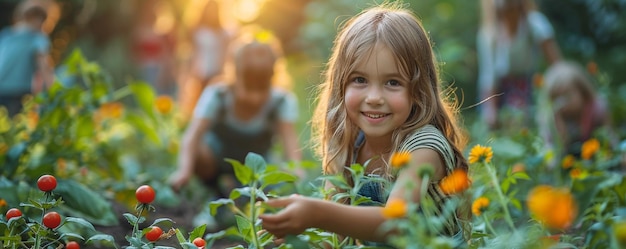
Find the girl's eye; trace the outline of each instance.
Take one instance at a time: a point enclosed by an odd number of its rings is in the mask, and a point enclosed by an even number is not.
[[[387,83],[388,85],[393,86],[400,86],[401,84],[399,81],[395,80],[389,80]]]
[[[353,82],[361,84],[366,83],[366,79],[362,77],[355,77],[353,80]]]

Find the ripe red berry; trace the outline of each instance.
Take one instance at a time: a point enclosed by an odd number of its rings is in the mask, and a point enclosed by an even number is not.
[[[193,240],[193,244],[197,247],[200,248],[204,248],[205,244],[206,246],[206,241],[203,239],[199,237]]]
[[[37,184],[38,188],[42,191],[44,192],[48,192],[51,191],[55,189],[57,185],[57,181],[55,177],[51,175],[43,175],[38,179]]]
[[[12,208],[8,210],[6,214],[6,219],[9,220],[12,218],[18,217],[22,216],[22,212],[18,209],[16,208]]]
[[[71,241],[66,244],[66,249],[80,249],[80,245],[76,242],[75,241]]]
[[[45,214],[43,218],[43,225],[51,229],[57,228],[60,224],[61,223],[61,219],[60,215],[56,212],[52,211]]]
[[[152,242],[158,240],[163,232],[161,228],[157,226],[153,226],[150,231],[147,232],[146,235],[145,235],[148,240]]]
[[[154,201],[155,197],[155,192],[153,188],[151,186],[147,185],[143,185],[136,189],[136,197],[139,202],[144,204],[148,204]]]

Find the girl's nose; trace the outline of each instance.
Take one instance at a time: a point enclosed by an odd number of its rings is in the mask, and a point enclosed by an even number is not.
[[[382,95],[382,89],[381,89],[378,87],[373,86],[369,88],[368,89],[365,101],[367,104],[376,105],[381,105],[384,103],[384,99]]]

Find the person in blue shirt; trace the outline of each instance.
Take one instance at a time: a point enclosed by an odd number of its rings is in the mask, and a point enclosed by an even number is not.
[[[15,21],[13,25],[0,31],[0,106],[4,106],[7,110],[10,117],[20,112],[22,108],[23,97],[29,94],[35,94],[43,90],[44,86],[52,83],[53,79],[53,72],[48,60],[48,54],[50,47],[50,41],[46,34],[42,32],[42,26],[47,17],[47,13],[46,9],[38,5],[33,5],[29,6],[18,6],[15,12]]]

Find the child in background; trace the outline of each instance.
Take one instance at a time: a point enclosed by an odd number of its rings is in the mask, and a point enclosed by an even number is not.
[[[29,94],[36,94],[44,90],[46,86],[50,86],[54,80],[54,74],[49,59],[50,41],[47,35],[42,32],[43,25],[48,16],[47,11],[43,6],[26,2],[17,6],[15,13],[15,24],[0,31],[0,106],[6,106],[9,116],[13,116],[22,110],[22,102],[23,97]]]
[[[169,180],[174,190],[180,189],[194,174],[210,188],[216,191],[218,197],[227,197],[232,189],[238,186],[232,166],[223,159],[229,158],[243,162],[250,151],[264,156],[268,156],[276,134],[281,138],[286,160],[293,161],[301,161],[301,156],[295,126],[298,114],[297,99],[291,92],[274,86],[274,70],[279,54],[268,44],[253,41],[243,45],[235,51],[234,57],[235,77],[232,84],[214,84],[205,88],[196,106],[193,117],[184,135],[180,152],[178,169]]]
[[[308,228],[315,227],[364,241],[385,242],[386,236],[379,229],[385,220],[382,211],[388,200],[400,199],[409,202],[419,202],[421,179],[417,173],[419,168],[432,166],[435,172],[429,185],[427,194],[437,201],[437,205],[443,205],[449,197],[439,189],[438,182],[455,169],[467,169],[468,165],[461,152],[464,141],[461,131],[457,126],[455,109],[442,98],[436,60],[427,33],[413,13],[398,6],[390,4],[368,9],[347,22],[336,38],[332,54],[325,73],[326,78],[322,85],[317,107],[313,120],[314,134],[318,141],[318,152],[321,157],[324,173],[350,176],[346,167],[354,163],[367,165],[365,175],[378,175],[395,182],[388,197],[381,185],[375,184],[361,189],[360,194],[380,203],[382,206],[353,206],[325,200],[294,195],[290,197],[271,200],[266,203],[271,206],[284,209],[275,214],[264,214],[260,216],[264,229],[279,238],[292,234],[299,234]],[[462,217],[450,217],[448,224],[440,231],[441,235],[454,237],[460,243],[466,240],[461,219],[468,219],[467,212],[457,211]],[[396,152],[408,152],[412,156],[409,164],[394,174],[389,167],[390,156]],[[459,209],[467,210],[467,205],[460,205]],[[414,189],[405,189],[408,184]]]
[[[580,157],[581,147],[583,143],[592,137],[594,132],[601,128],[605,128],[610,132],[610,122],[608,109],[604,99],[600,98],[594,90],[589,76],[585,73],[584,69],[574,62],[564,61],[555,64],[548,69],[544,76],[544,83],[546,90],[547,96],[552,108],[549,116],[553,117],[553,125],[542,125],[543,134],[549,146],[553,146],[553,143],[560,143],[564,149],[563,153]],[[550,133],[551,128],[555,128],[556,133]],[[611,143],[616,145],[616,141]]]

